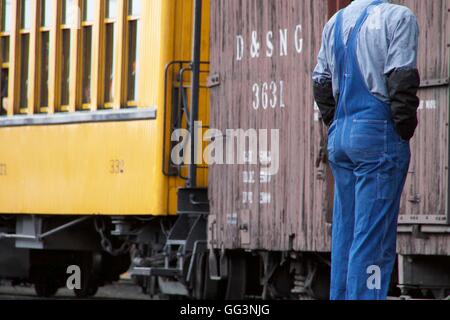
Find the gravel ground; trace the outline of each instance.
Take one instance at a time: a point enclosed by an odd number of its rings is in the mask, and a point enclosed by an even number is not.
[[[93,299],[98,300],[118,300],[122,299],[133,300],[150,300],[150,297],[142,294],[141,289],[128,280],[122,280],[120,282],[100,288],[97,294]],[[5,283],[0,284],[0,300],[21,300],[37,299],[33,286],[19,286],[13,287]],[[54,299],[74,299],[75,297],[71,290],[61,288]]]

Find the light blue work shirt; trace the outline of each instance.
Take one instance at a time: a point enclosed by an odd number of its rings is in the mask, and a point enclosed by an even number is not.
[[[385,0],[383,4],[370,8],[370,14],[363,26],[359,35],[357,49],[357,57],[361,72],[371,93],[385,102],[390,104],[386,75],[395,69],[400,68],[413,69],[417,68],[417,55],[419,32],[419,27],[414,13],[408,7],[392,4]],[[332,78],[334,96],[337,97],[339,88],[338,75],[335,69],[334,42],[334,27],[336,18],[335,14],[326,25],[323,32],[321,48],[318,57],[318,63],[313,74],[313,80],[319,83]],[[355,0],[344,10],[343,21],[344,44],[348,42],[348,36],[365,7],[371,4],[374,0]]]

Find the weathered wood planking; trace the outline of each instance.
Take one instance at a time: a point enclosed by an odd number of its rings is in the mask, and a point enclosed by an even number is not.
[[[413,157],[402,203],[400,222],[404,219],[407,223],[412,218],[431,223],[445,223],[448,216],[447,199],[448,195],[449,135],[449,88],[448,83],[450,54],[449,50],[450,38],[450,0],[431,0],[427,1],[413,0],[395,1],[407,6],[415,12],[421,29],[419,55],[419,66],[423,86],[434,84],[430,87],[424,87],[420,90],[421,108],[419,112],[419,127],[416,135],[412,142],[412,149]],[[450,235],[431,235],[428,240],[418,239],[410,235],[400,234],[398,244],[398,251],[403,254],[442,254],[446,255],[450,254]],[[442,82],[447,80],[447,84]]]
[[[448,43],[450,43],[449,36],[449,2],[445,0],[431,0],[427,1],[403,0],[397,2],[411,8],[416,14],[421,30],[419,54],[419,67],[423,84],[435,83],[435,87],[425,87],[420,90],[421,108],[419,112],[419,126],[415,137],[412,141],[412,149],[413,157],[402,203],[402,215],[407,217],[401,217],[400,222],[405,218],[407,223],[412,218],[406,216],[429,216],[430,222],[438,222],[447,216],[446,202],[448,191],[448,121],[449,117],[448,112],[449,103],[448,94],[448,85],[439,85],[438,81],[448,80],[449,58]]]
[[[221,0],[212,3],[212,32],[211,71],[220,75],[220,86],[212,90],[212,127],[220,129],[278,129],[280,137],[280,172],[272,178],[270,184],[259,180],[259,173],[264,168],[260,165],[213,165],[210,171],[210,195],[212,207],[212,219],[216,220],[216,247],[282,250],[292,250],[329,251],[329,227],[326,223],[327,195],[331,193],[326,179],[317,179],[319,170],[327,170],[323,163],[320,168],[315,168],[315,161],[319,153],[320,139],[320,127],[315,110],[310,79],[320,45],[322,29],[328,18],[328,1],[266,0],[227,1]],[[277,102],[275,107],[253,109],[255,85],[261,92],[266,82],[270,94],[277,89]],[[240,226],[245,223],[247,213],[249,217],[250,243],[246,244]],[[272,50],[266,43],[267,33],[272,31],[273,57],[267,57],[267,53]],[[287,52],[281,52],[281,32],[287,32]],[[251,56],[255,38],[261,46],[258,58]],[[255,183],[245,183],[243,178],[251,172],[255,173]],[[237,44],[241,38],[244,45],[243,55],[240,60]],[[269,103],[275,101],[270,95]]]

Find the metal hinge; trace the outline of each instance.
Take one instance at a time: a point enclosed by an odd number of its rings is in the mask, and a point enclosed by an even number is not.
[[[447,86],[449,83],[449,78],[441,78],[439,79],[428,79],[421,81],[420,87],[423,88],[432,87]]]

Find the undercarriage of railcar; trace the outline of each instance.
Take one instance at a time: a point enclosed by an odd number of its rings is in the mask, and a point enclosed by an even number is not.
[[[112,224],[109,219],[88,217],[78,217],[32,216],[28,215],[18,216],[1,215],[0,220],[0,279],[9,281],[12,285],[27,284],[33,284],[38,297],[51,297],[55,295],[59,288],[67,287],[71,275],[75,272],[79,272],[79,285],[72,288],[76,297],[85,298],[95,296],[98,288],[106,284],[119,280],[121,274],[127,272],[130,262],[129,247],[126,239],[112,238],[111,233]]]

